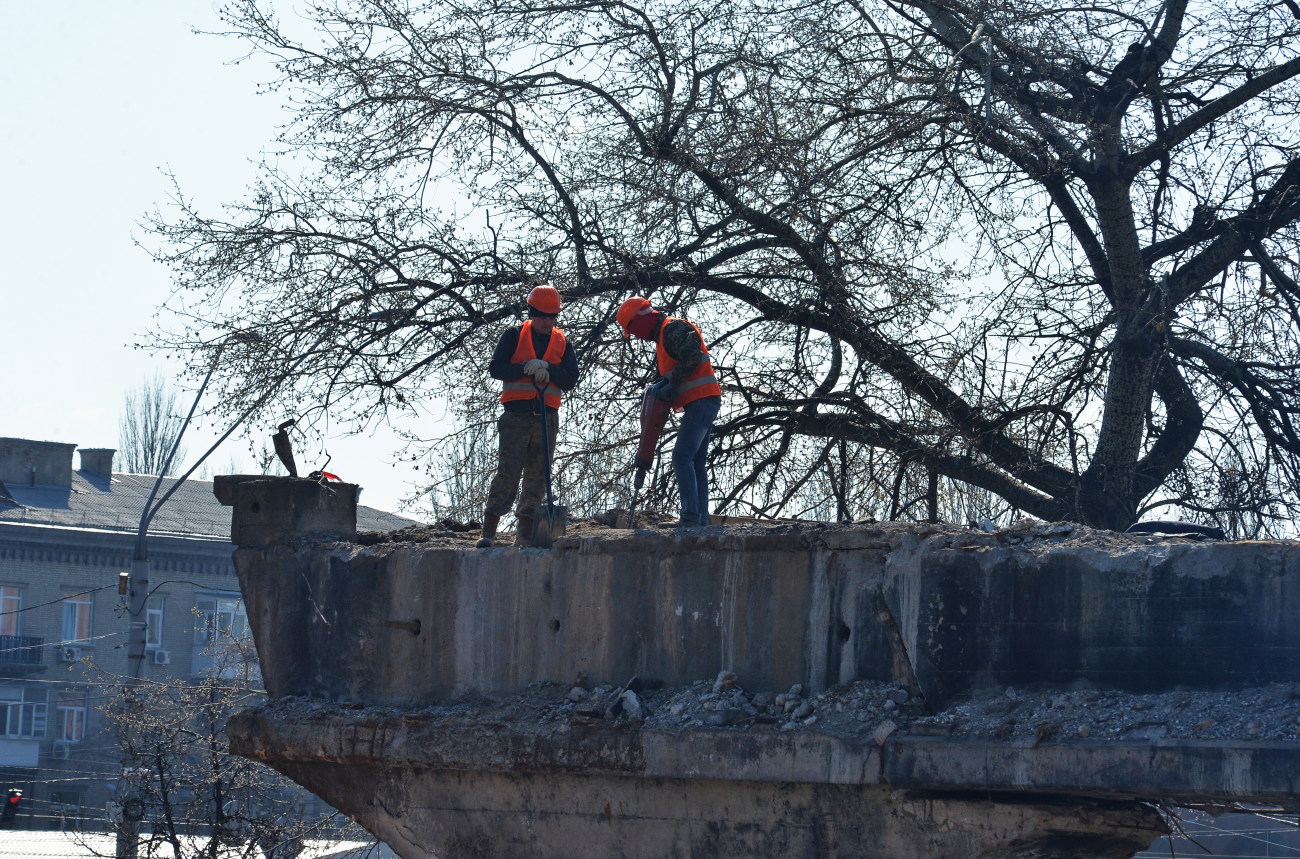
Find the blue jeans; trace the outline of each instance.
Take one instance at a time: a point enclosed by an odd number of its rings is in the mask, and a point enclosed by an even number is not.
[[[672,455],[672,464],[679,488],[680,520],[684,525],[709,525],[708,499],[709,489],[706,462],[712,425],[720,409],[721,397],[706,397],[687,404],[682,414]]]

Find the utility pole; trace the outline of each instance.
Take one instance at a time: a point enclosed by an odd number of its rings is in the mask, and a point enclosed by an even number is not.
[[[128,662],[132,687],[137,687],[140,681],[147,643],[147,599],[149,592],[149,562],[144,537],[147,521],[142,526],[128,582]],[[136,770],[134,759],[123,757],[123,771],[118,790],[120,813],[117,829],[115,857],[119,859],[138,859],[139,822],[143,815],[143,800],[134,794],[135,788],[131,776]]]
[[[216,446],[203,455],[155,504],[154,500],[163,481],[163,476],[169,469],[212,373],[211,368],[198,391],[193,404],[177,434],[141,511],[130,574],[125,583],[119,581],[119,593],[125,584],[128,598],[128,631],[127,650],[130,684],[133,696],[140,685],[147,646],[148,626],[147,602],[150,592],[150,567],[147,538],[149,524],[158,510]],[[144,799],[135,793],[140,770],[133,756],[125,756],[122,760],[123,769],[119,782],[118,798],[120,810],[115,849],[115,859],[138,859],[140,821],[144,816],[145,808]]]
[[[225,433],[154,503],[163,479],[161,472],[142,508],[130,575],[126,583],[128,598],[128,661],[132,688],[139,687],[146,653],[148,626],[147,600],[150,593],[150,566],[147,543],[148,526],[160,508],[194,472],[239,426],[268,400],[277,389],[273,385],[249,408],[237,417]],[[143,797],[135,796],[133,778],[139,778],[140,770],[131,756],[122,760],[123,770],[119,784],[119,800],[122,811],[117,830],[115,859],[138,859],[139,823],[146,813]],[[224,349],[224,343],[218,349],[160,470],[163,474],[168,471]],[[329,333],[327,329],[321,332],[315,343],[294,361],[285,375],[289,376],[310,357],[317,346],[324,342]]]

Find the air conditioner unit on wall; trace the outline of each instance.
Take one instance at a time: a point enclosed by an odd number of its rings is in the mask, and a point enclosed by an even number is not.
[[[169,665],[171,662],[171,655],[170,651],[162,650],[154,650],[152,653],[152,661],[154,665]]]
[[[82,649],[78,647],[64,647],[60,649],[59,657],[61,662],[68,663],[73,663],[78,661],[83,657]]]
[[[65,760],[70,757],[71,744],[63,741],[57,741],[53,744],[51,758]]]

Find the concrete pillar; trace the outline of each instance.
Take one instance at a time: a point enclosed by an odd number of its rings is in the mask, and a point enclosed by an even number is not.
[[[214,478],[214,494],[223,505],[232,507],[232,542],[238,547],[266,547],[285,544],[307,537],[348,541],[356,538],[357,485],[337,482],[317,482],[303,478],[273,477],[262,475],[221,475]]]

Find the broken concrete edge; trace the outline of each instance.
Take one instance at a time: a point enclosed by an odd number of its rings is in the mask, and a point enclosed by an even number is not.
[[[807,521],[797,523],[754,521],[743,523],[679,529],[598,527],[581,530],[555,539],[551,548],[496,546],[490,551],[507,553],[520,551],[593,553],[607,551],[607,545],[653,545],[658,550],[690,552],[703,546],[741,551],[816,550],[843,551],[889,551],[922,546],[931,549],[1030,551],[1037,554],[1057,548],[1080,547],[1097,551],[1139,551],[1149,554],[1154,547],[1175,551],[1214,546],[1238,546],[1246,541],[1216,543],[1179,537],[1100,531],[1073,523],[1025,521],[996,532],[986,532],[955,524],[922,524],[907,522],[842,523]],[[381,554],[424,544],[453,534],[431,527],[414,526],[385,534],[367,533],[362,544],[371,551]],[[440,545],[450,551],[473,550],[472,542]],[[1251,545],[1288,544],[1296,541],[1253,541]]]
[[[232,753],[274,765],[291,761],[473,772],[602,774],[652,778],[886,786],[894,789],[961,794],[1051,795],[1160,803],[1271,803],[1300,810],[1300,743],[1189,740],[1028,742],[921,736],[850,737],[811,730],[758,734],[721,728],[655,729],[629,722],[575,726],[562,730],[523,730],[503,723],[459,724],[419,713],[381,714],[320,702],[294,702],[292,713],[274,703],[234,714],[226,727]]]
[[[1190,553],[1213,552],[1231,555],[1244,551],[1274,550],[1297,545],[1293,540],[1251,541],[1215,541],[1096,530],[1072,523],[1024,522],[993,534],[953,524],[923,525],[905,522],[849,523],[804,522],[771,524],[759,523],[669,530],[602,528],[557,537],[549,548],[500,545],[479,550],[470,542],[443,541],[451,534],[418,526],[385,533],[371,532],[343,535],[284,533],[278,543],[286,548],[328,553],[346,562],[358,557],[384,558],[400,552],[446,552],[457,556],[508,558],[520,553],[538,556],[642,552],[665,558],[707,550],[746,553],[781,552],[859,552],[887,554],[902,551],[931,554],[949,551],[1006,557],[1026,553],[1037,560],[1059,551],[1106,558],[1108,565],[1131,553],[1142,558],[1136,574]],[[270,549],[274,543],[235,543],[253,549]],[[431,539],[420,532],[435,534]]]
[[[704,545],[744,551],[776,550],[798,548],[808,550],[896,550],[903,546],[925,544],[932,549],[1050,551],[1054,544],[1092,543],[1090,548],[1111,551],[1192,548],[1205,545],[1282,544],[1295,541],[1208,541],[1177,535],[1101,531],[1071,522],[1046,522],[1027,518],[992,532],[953,523],[878,522],[874,521],[828,522],[809,520],[764,520],[740,517],[714,517],[725,520],[708,526],[665,530],[653,527],[615,528],[598,517],[590,520],[571,520],[566,535],[557,535],[550,547],[495,546],[494,552],[601,552],[605,543],[645,543],[687,551]],[[241,494],[250,500],[289,485],[300,495],[320,494],[314,505],[337,508],[337,491],[356,487],[341,483],[318,483],[307,479],[258,475],[226,475],[214,477],[214,492],[223,505],[231,506],[234,531],[240,532],[240,518],[249,516],[238,500]],[[462,542],[445,542],[443,549],[471,549],[478,536],[478,528],[451,531],[436,524],[411,526],[387,533],[365,533],[359,541],[354,519],[339,532],[338,541],[371,547],[381,553],[452,537],[462,537]],[[286,531],[283,542],[291,543],[296,535]],[[242,543],[236,545],[269,545],[263,542]]]

